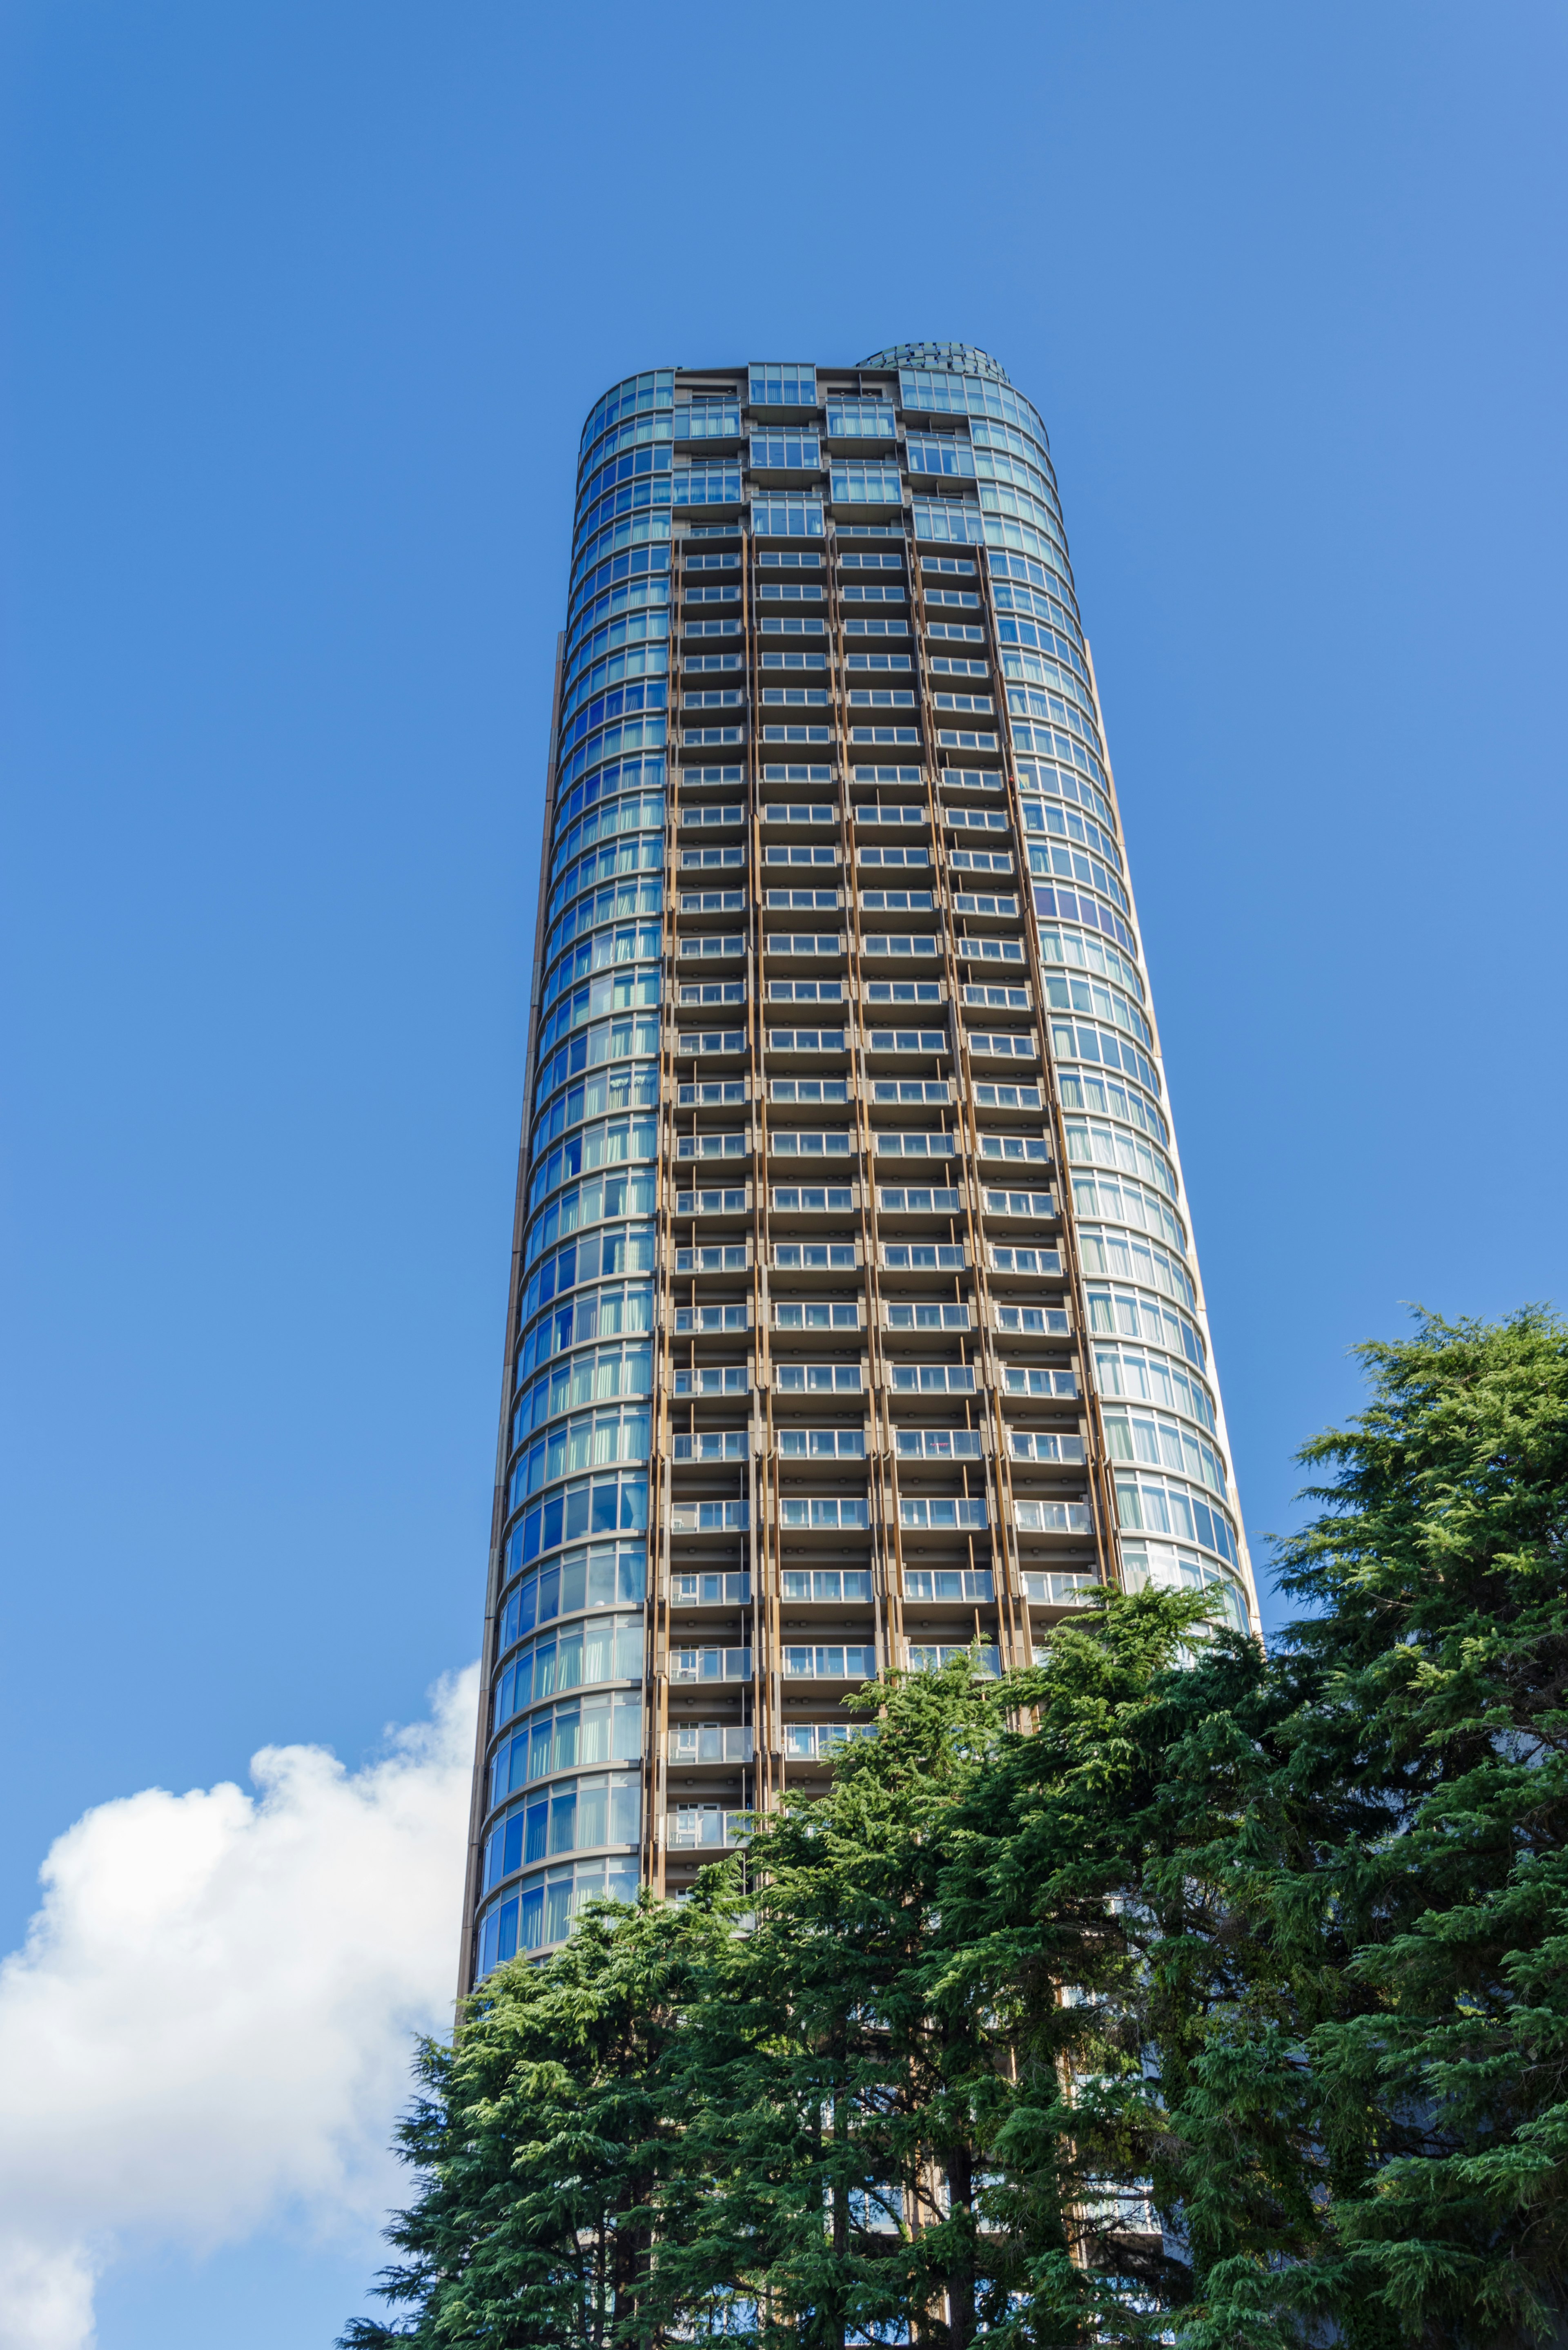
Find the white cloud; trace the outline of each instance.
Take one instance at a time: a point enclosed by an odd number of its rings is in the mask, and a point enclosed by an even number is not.
[[[23,1949],[0,1964],[0,2350],[84,2350],[93,2338],[93,2282],[122,2241],[203,2251],[238,2241],[297,2207],[320,2229],[370,2226],[406,2181],[386,2150],[392,2123],[408,2095],[411,2034],[450,2025],[477,1693],[476,1668],[435,1690],[431,1720],[395,1734],[386,1757],[351,1773],[319,1747],[265,1748],[252,1760],[254,1797],[229,1783],[177,1796],[154,1788],[92,1809],[56,1841],[40,1874],[46,1895]]]

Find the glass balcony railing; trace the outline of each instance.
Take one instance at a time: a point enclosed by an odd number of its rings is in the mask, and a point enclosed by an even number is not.
[[[686,1724],[669,1731],[668,1758],[671,1763],[750,1762],[753,1754],[753,1733],[751,1725]]]

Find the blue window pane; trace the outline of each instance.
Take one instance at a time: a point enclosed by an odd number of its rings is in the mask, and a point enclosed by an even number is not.
[[[527,1950],[538,1949],[542,1939],[544,1897],[542,1886],[536,1885],[524,1889],[521,1904],[521,1946]]]
[[[549,1804],[546,1799],[536,1799],[528,1805],[526,1816],[526,1838],[524,1856],[524,1864],[546,1857]]]
[[[502,1906],[498,1913],[498,1938],[497,1957],[498,1962],[506,1960],[515,1954],[517,1947],[518,1927],[518,1901],[514,1898]]]
[[[501,1874],[508,1875],[523,1865],[524,1819],[520,1814],[509,1818],[505,1825]]]

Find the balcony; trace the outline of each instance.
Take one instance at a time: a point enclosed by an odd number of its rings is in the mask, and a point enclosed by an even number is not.
[[[1066,1337],[1070,1333],[1070,1318],[1065,1307],[994,1304],[992,1309],[993,1326],[1000,1334],[1006,1336]]]
[[[752,1652],[750,1648],[713,1646],[671,1648],[669,1653],[669,1675],[671,1685],[685,1686],[722,1683],[746,1683],[752,1679]]]
[[[800,1761],[828,1761],[836,1751],[856,1741],[872,1739],[877,1734],[875,1723],[786,1723],[784,1732],[784,1752],[787,1759]]]
[[[677,1804],[667,1814],[667,1840],[670,1850],[720,1849],[742,1846],[749,1839],[751,1813],[726,1809],[715,1804]]]
[[[838,1682],[875,1679],[878,1670],[874,1643],[852,1644],[785,1645],[783,1650],[783,1677],[791,1680],[812,1679]]]
[[[673,1307],[671,1311],[671,1327],[677,1335],[690,1336],[744,1332],[751,1326],[752,1309],[749,1303]]]
[[[749,1763],[753,1758],[753,1733],[751,1725],[701,1724],[682,1725],[670,1731],[668,1738],[668,1758],[670,1762],[690,1765],[726,1762]]]
[[[870,1604],[873,1596],[870,1570],[784,1568],[782,1573],[782,1599],[787,1604]]]
[[[921,1531],[961,1531],[984,1530],[988,1524],[988,1509],[985,1498],[902,1497],[899,1503],[899,1522],[902,1528]]]
[[[751,1605],[751,1580],[749,1573],[742,1571],[679,1572],[670,1576],[670,1603],[673,1607]]]
[[[1101,1586],[1095,1575],[1077,1573],[1049,1573],[1025,1570],[1022,1578],[1025,1598],[1036,1606],[1075,1607],[1085,1605]]]
[[[929,1604],[963,1604],[990,1603],[994,1600],[993,1577],[990,1569],[906,1568],[903,1575],[904,1596],[908,1601]]]
[[[1085,1534],[1092,1533],[1092,1513],[1086,1503],[1019,1499],[1013,1503],[1013,1521],[1020,1533]]]
[[[863,1327],[863,1308],[857,1301],[775,1301],[774,1325],[776,1330],[787,1333],[817,1333],[832,1331],[856,1334]]]
[[[778,1523],[785,1530],[805,1529],[818,1531],[869,1530],[870,1504],[865,1497],[781,1497],[778,1505]]]
[[[671,1534],[687,1534],[746,1531],[749,1526],[749,1503],[742,1499],[736,1500],[676,1502],[670,1505],[670,1526]]]
[[[749,1456],[751,1446],[750,1427],[742,1429],[714,1430],[676,1434],[672,1440],[672,1457],[675,1461],[704,1463],[744,1460]]]
[[[1082,1466],[1085,1456],[1084,1441],[1080,1436],[1012,1428],[1008,1430],[1010,1454],[1014,1461]]]
[[[1000,1678],[1002,1669],[999,1649],[992,1643],[910,1643],[909,1647],[909,1669],[912,1672],[940,1670],[955,1658],[970,1658],[977,1669],[984,1677]]]
[[[896,1454],[899,1461],[919,1460],[947,1462],[958,1460],[980,1460],[983,1450],[982,1431],[975,1430],[922,1429],[898,1428],[894,1431]]]

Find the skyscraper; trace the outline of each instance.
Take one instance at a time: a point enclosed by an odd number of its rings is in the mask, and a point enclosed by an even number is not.
[[[843,1700],[884,1668],[926,1669],[968,1648],[993,1673],[1023,1662],[1099,1582],[1208,1585],[1240,1627],[1257,1614],[1108,756],[1043,421],[985,352],[950,343],[898,346],[853,367],[788,361],[638,374],[604,394],[583,429],[566,626],[558,644],[486,1623],[464,1954],[465,1984],[515,1950],[550,1948],[591,1893],[678,1892],[786,1786],[825,1786],[837,1745],[875,1727]]]

